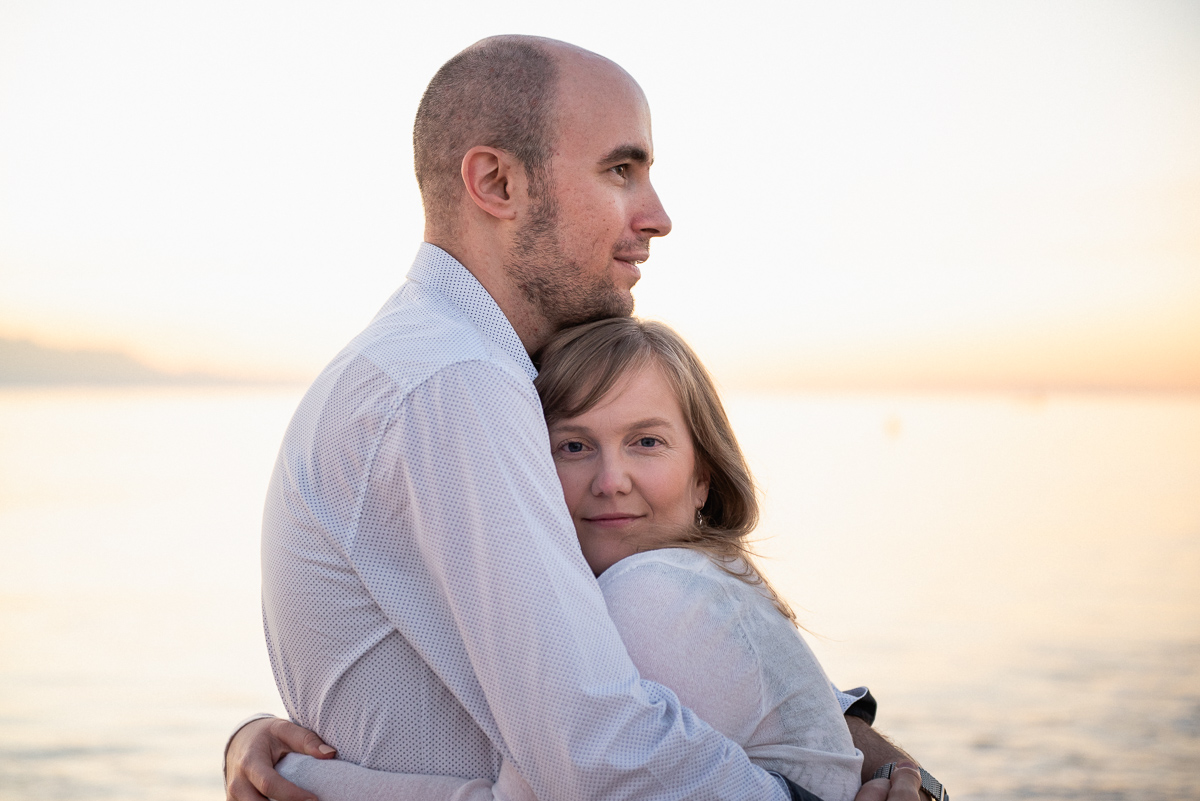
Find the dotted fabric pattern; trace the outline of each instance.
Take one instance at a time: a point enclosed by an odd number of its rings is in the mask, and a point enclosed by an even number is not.
[[[424,243],[406,281],[363,332],[332,361],[306,393],[288,428],[271,480],[264,515],[262,550],[264,630],[277,685],[290,716],[339,749],[340,757],[377,770],[496,779],[503,759],[511,760],[539,797],[547,799],[780,799],[786,796],[776,778],[750,763],[743,751],[684,708],[670,690],[640,678],[621,642],[595,580],[580,553],[555,471],[528,355],[499,307],[469,272],[446,252]]]

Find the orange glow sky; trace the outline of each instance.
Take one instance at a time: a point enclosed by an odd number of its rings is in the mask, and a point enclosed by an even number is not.
[[[403,277],[421,236],[420,205],[411,171],[410,125],[423,85],[444,59],[483,35],[516,30],[566,39],[612,57],[642,82],[653,108],[657,157],[654,178],[676,226],[643,269],[637,311],[677,325],[725,379],[783,385],[1200,387],[1200,5],[1190,2],[741,4],[698,15],[691,3],[639,3],[636,15],[614,5],[545,3],[323,4],[180,2],[9,2],[0,5],[0,334],[56,346],[121,348],[161,368],[310,376],[366,322]]]

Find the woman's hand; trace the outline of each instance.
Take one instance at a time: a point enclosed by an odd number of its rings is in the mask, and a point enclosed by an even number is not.
[[[316,734],[287,720],[276,718],[263,718],[250,722],[237,731],[230,741],[225,757],[227,801],[267,801],[268,797],[277,801],[317,801],[311,793],[284,779],[275,769],[275,764],[287,753],[301,753],[320,759],[331,759],[337,751],[323,742]]]
[[[913,762],[902,761],[897,764],[889,779],[874,779],[864,783],[854,801],[920,801],[921,775]]]

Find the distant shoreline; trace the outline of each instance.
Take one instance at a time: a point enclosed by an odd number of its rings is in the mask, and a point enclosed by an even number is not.
[[[904,380],[891,376],[872,379],[866,377],[807,375],[791,369],[763,370],[761,374],[748,374],[741,370],[724,371],[718,366],[713,373],[718,385],[726,392],[783,395],[793,394],[902,395],[986,395],[1025,398],[1033,401],[1053,395],[1163,395],[1188,396],[1200,394],[1200,387],[1182,381],[1179,385],[1126,384],[1077,381],[1048,382],[987,380],[976,377],[957,379],[929,376]],[[233,388],[304,387],[314,377],[252,377],[195,372],[171,373],[153,368],[120,351],[48,349],[29,340],[0,338],[0,389],[23,387],[49,388],[62,387],[220,387]]]
[[[284,386],[305,383],[297,379],[250,378],[195,372],[176,374],[155,369],[120,351],[74,350],[47,348],[29,340],[0,338],[0,387],[201,386]]]

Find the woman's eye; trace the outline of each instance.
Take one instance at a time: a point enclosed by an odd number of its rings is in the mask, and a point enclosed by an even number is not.
[[[576,441],[564,443],[563,449],[568,453],[579,453],[583,451],[583,444]]]
[[[643,447],[650,448],[656,446],[659,442],[658,438],[652,437],[643,437],[638,440],[640,446]]]

